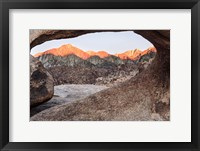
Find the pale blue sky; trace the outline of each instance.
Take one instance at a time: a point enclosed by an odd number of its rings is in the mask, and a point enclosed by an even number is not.
[[[124,52],[128,50],[132,50],[137,48],[141,50],[144,50],[154,45],[152,45],[152,44],[141,36],[137,34],[136,34],[132,31],[124,31],[122,32],[103,32],[86,34],[78,37],[66,39],[54,40],[48,41],[31,49],[31,54],[33,55],[40,52],[43,52],[50,49],[59,47],[66,44],[71,44],[85,51],[91,50],[95,51],[99,51],[103,50],[109,52],[107,53],[114,54]]]

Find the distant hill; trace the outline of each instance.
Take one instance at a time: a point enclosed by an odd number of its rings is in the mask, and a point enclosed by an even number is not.
[[[99,56],[100,58],[104,58],[110,56],[110,54],[109,54],[105,51],[97,51],[99,52],[91,51],[85,51],[91,56]]]
[[[33,56],[37,57],[48,54],[51,54],[55,56],[65,56],[73,54],[83,59],[86,59],[90,57],[90,55],[82,50],[70,44],[65,44],[67,45],[64,45],[58,48],[54,48],[41,53],[39,53]]]
[[[136,58],[141,55],[142,51],[138,49],[134,49],[136,50],[129,50],[123,53],[119,53],[114,55],[118,57],[119,57],[119,58],[124,60],[129,59],[134,60],[138,59]]]

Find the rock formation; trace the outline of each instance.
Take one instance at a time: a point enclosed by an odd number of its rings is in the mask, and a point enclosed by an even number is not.
[[[156,57],[146,70],[144,70],[138,74],[133,78],[115,87],[110,88],[104,91],[99,92],[81,100],[79,100],[73,103],[54,107],[41,112],[31,118],[31,120],[121,120],[135,120],[139,121],[148,120],[169,120],[170,118],[169,112],[170,108],[170,100],[169,96],[170,92],[170,30],[135,30],[134,32],[142,36],[148,40],[156,47],[157,51]],[[48,40],[54,39],[75,37],[86,33],[97,32],[101,31],[49,31],[37,30],[35,35],[33,30],[31,33],[30,40],[31,47],[44,42]]]
[[[30,112],[30,116],[32,116],[44,110],[55,106],[72,102],[82,98],[84,98],[91,95],[104,89],[105,89],[109,88],[105,86],[93,85],[83,85],[72,84],[68,85],[63,85],[55,86],[54,89],[54,95],[52,99],[40,105],[33,108],[31,108]]]
[[[89,62],[73,54],[72,54],[65,56],[61,57],[63,56],[57,56],[50,54],[45,54],[36,58],[38,59],[38,60],[42,62],[45,68],[53,67],[62,66],[74,66],[78,64],[78,65],[83,66],[90,66],[94,65]]]
[[[53,77],[49,74],[49,73],[43,66],[41,62],[32,56],[30,54],[30,105],[31,107],[36,106],[51,99],[53,95],[54,91]]]

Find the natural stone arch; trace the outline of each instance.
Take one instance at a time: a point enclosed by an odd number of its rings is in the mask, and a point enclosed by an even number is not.
[[[63,105],[54,107],[46,110],[32,117],[32,120],[150,120],[154,119],[159,120],[159,119],[168,120],[169,118],[169,110],[170,72],[170,30],[134,30],[134,32],[142,36],[151,42],[156,48],[158,53],[156,57],[150,66],[145,70],[133,78],[116,87],[111,88],[100,92],[86,98],[80,101],[75,102],[71,104]],[[30,30],[30,46],[31,48],[46,41],[55,39],[70,38],[88,33],[99,32],[112,31],[110,30],[103,30],[101,31],[89,30]]]

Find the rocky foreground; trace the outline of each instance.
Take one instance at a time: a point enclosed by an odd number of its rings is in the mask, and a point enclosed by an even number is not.
[[[70,85],[66,86],[67,85],[59,86],[57,87],[58,93],[50,101],[45,104],[39,106],[32,111],[32,115],[34,111],[39,112],[31,117],[31,121],[94,121],[155,121],[164,121],[169,120],[169,92],[165,92],[162,100],[156,100],[152,101],[148,91],[143,91],[144,94],[138,96],[136,102],[135,99],[136,97],[141,90],[142,89],[134,89],[135,87],[130,86],[128,83],[134,79],[131,79],[119,85],[110,88],[88,85],[86,88],[85,85],[80,86],[71,85],[71,92],[69,90]],[[129,87],[123,87],[127,85]],[[62,86],[63,90],[60,90]],[[123,116],[125,112],[126,116]],[[64,93],[64,91],[68,91]],[[153,90],[156,91],[156,89]]]
[[[102,86],[87,84],[82,85],[70,84],[66,84],[64,85],[55,86],[54,89],[54,95],[52,99],[47,102],[44,103],[36,107],[32,108],[31,107],[30,116],[32,116],[42,111],[55,106],[67,103],[70,103],[77,100],[85,98],[90,95],[100,91],[109,88],[106,86]]]

